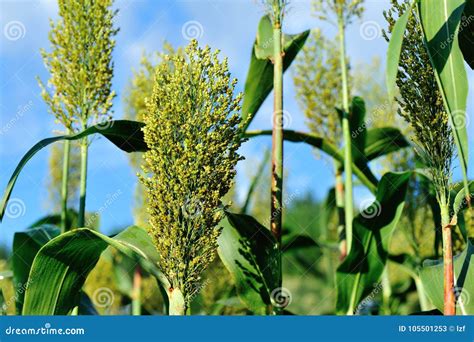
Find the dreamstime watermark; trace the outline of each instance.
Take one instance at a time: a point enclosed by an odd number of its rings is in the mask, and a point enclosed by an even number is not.
[[[85,335],[85,328],[53,328],[50,323],[45,323],[44,326],[35,328],[17,328],[10,326],[5,329],[5,334],[8,335]]]
[[[188,21],[183,25],[181,30],[183,38],[187,40],[199,39],[203,36],[204,32],[204,29],[202,25],[199,21],[191,20],[193,21]]]
[[[30,111],[33,106],[33,102],[30,100],[25,104],[18,106],[14,117],[12,118],[5,124],[0,128],[0,136],[1,136],[6,133],[15,126],[20,119],[29,111]]]
[[[201,201],[195,198],[188,197],[184,203],[181,208],[182,209],[182,213],[185,218],[195,218],[202,214],[203,209]]]
[[[92,301],[94,305],[100,308],[105,308],[109,307],[114,303],[115,297],[113,291],[109,288],[105,287],[101,287],[96,289],[93,293],[92,297]]]
[[[359,207],[360,215],[366,219],[370,219],[380,215],[382,211],[382,207],[380,203],[376,199],[375,201],[371,199],[365,199],[360,203]]]
[[[454,287],[454,292],[456,300],[456,307],[463,311],[466,305],[470,304],[470,295],[468,291],[464,288],[462,287]]]
[[[278,126],[282,125],[283,129],[287,129],[291,127],[292,121],[292,117],[290,113],[290,112],[283,110],[272,114],[271,121],[272,119],[272,123],[274,126]]]
[[[295,199],[299,194],[299,190],[297,190],[295,191],[285,198],[283,199],[282,206],[279,210],[274,211],[268,219],[263,223],[265,227],[266,226],[269,226],[274,218],[276,218],[284,209],[288,207],[290,203],[294,201]]]
[[[110,128],[113,126],[114,122],[110,117],[106,117],[102,116],[100,117],[94,117],[93,122],[92,120],[92,125],[97,127],[100,130],[105,130]]]
[[[21,39],[25,37],[26,33],[26,29],[24,25],[21,21],[13,20],[14,21],[10,21],[4,26],[3,31],[4,35],[8,40],[12,41],[16,41]]]
[[[291,304],[292,300],[292,295],[290,291],[287,288],[283,287],[280,287],[276,288],[272,291],[270,296],[273,307],[274,306],[281,309],[285,308]]]
[[[23,284],[17,284],[19,285],[16,290],[14,295],[9,298],[7,301],[6,299],[2,305],[2,309],[4,312],[11,306],[15,305],[19,298],[19,296],[24,294],[29,285],[33,283],[34,281],[33,282],[34,277],[30,276],[28,280]]]
[[[453,122],[453,126],[457,128],[466,128],[468,127],[470,123],[470,119],[466,112],[462,110],[456,110],[451,113],[451,114]]]
[[[374,283],[373,285],[374,289],[373,290],[367,297],[362,300],[354,311],[354,315],[359,315],[362,311],[370,306],[374,301],[376,296],[383,290],[383,286],[382,283]]]
[[[390,109],[391,104],[390,100],[376,106],[372,111],[372,115],[366,119],[363,123],[356,127],[352,128],[351,133],[351,135],[352,139],[356,139],[359,135],[365,132],[368,128],[370,126],[379,118],[381,117],[385,117],[385,113]]]
[[[111,194],[107,194],[107,198],[103,205],[96,211],[92,214],[88,216],[86,220],[85,225],[87,227],[91,226],[100,216],[105,211],[112,206],[112,204],[122,195],[122,191],[123,190],[119,189],[118,190]]]
[[[458,34],[455,30],[454,32],[450,34],[447,38],[440,43],[439,46],[442,49],[450,48],[455,38]],[[465,29],[470,27],[471,24],[474,20],[474,16],[472,15],[471,15],[467,17],[463,15],[459,28],[459,32],[461,32]]]
[[[359,31],[361,37],[365,40],[371,41],[381,37],[382,33],[382,31],[380,25],[375,21],[364,21],[361,25]]]
[[[17,198],[11,198],[8,202],[5,213],[6,216],[12,219],[15,219],[24,216],[26,212],[26,206],[25,204],[21,199]]]

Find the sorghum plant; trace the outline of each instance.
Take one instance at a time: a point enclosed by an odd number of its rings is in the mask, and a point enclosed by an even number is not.
[[[111,91],[111,85],[113,72],[112,51],[115,45],[113,38],[118,30],[113,27],[113,19],[116,13],[111,7],[114,0],[58,0],[60,18],[56,23],[52,22],[49,37],[51,44],[51,52],[42,51],[43,59],[46,66],[51,75],[47,86],[40,82],[43,97],[57,121],[63,125],[69,133],[87,128],[91,122],[100,123],[110,118],[110,110],[115,93]],[[84,226],[86,191],[88,138],[83,138],[81,145],[81,168],[79,222],[79,226]],[[65,146],[63,182],[67,182],[67,175],[69,155],[69,145]],[[67,186],[62,187],[66,193],[62,200],[67,198]]]
[[[455,314],[455,304],[452,247],[452,228],[449,210],[452,162],[455,149],[454,140],[448,120],[448,114],[445,110],[442,97],[438,89],[436,80],[423,39],[423,35],[418,18],[414,12],[406,28],[400,59],[397,82],[400,92],[400,97],[396,99],[400,107],[399,114],[413,127],[417,152],[424,160],[430,172],[441,214],[442,222],[444,273],[444,313],[448,315]],[[392,0],[392,8],[384,13],[385,17],[389,24],[389,33],[393,28],[397,17],[409,10],[409,1]],[[384,33],[386,39],[388,40],[388,34]]]
[[[345,32],[347,25],[349,25],[355,17],[361,17],[363,12],[362,0],[315,0],[314,5],[315,11],[320,19],[326,20],[330,22],[334,19],[327,15],[327,13],[333,13],[335,17],[335,22],[338,28],[339,52],[339,59],[341,74],[341,99],[343,115],[342,120],[342,127],[344,147],[344,187],[340,184],[335,184],[339,198],[344,192],[344,207],[345,227],[347,242],[343,242],[341,250],[343,258],[350,248],[352,237],[353,204],[352,165],[352,154],[351,131],[349,122],[350,116],[349,102],[350,98],[349,88],[348,65],[346,55]],[[347,247],[343,247],[345,243]]]
[[[337,146],[341,146],[341,129],[340,120],[335,110],[340,100],[342,91],[342,81],[340,65],[338,45],[324,37],[320,30],[316,30],[311,33],[310,39],[305,45],[300,56],[297,61],[294,80],[296,91],[297,100],[307,119],[307,124],[311,131]],[[343,167],[339,161],[334,161],[336,203],[338,214],[338,225],[337,230],[342,238],[345,233],[344,199]],[[345,248],[343,243],[340,248]]]
[[[240,119],[238,114],[241,95],[234,97],[235,79],[231,79],[226,59],[222,63],[218,59],[218,51],[212,53],[209,47],[201,49],[194,39],[187,47],[183,56],[177,55],[168,56],[157,68],[153,93],[143,117],[146,124],[143,130],[149,151],[145,153],[143,170],[148,176],[139,176],[147,191],[150,220],[149,232],[160,254],[159,264],[169,283],[170,314],[184,314],[192,298],[199,290],[202,273],[214,258],[220,231],[219,223],[223,217],[221,198],[230,190],[236,171],[235,166],[241,158],[237,152],[241,142],[238,126]]]
[[[125,118],[142,122],[147,109],[146,104],[146,99],[151,97],[153,91],[155,70],[156,66],[165,63],[169,64],[165,59],[166,55],[182,54],[182,48],[176,49],[166,41],[163,45],[163,50],[152,55],[143,55],[138,69],[133,71],[133,76],[128,85],[124,96]],[[148,222],[148,217],[146,207],[146,201],[142,184],[138,182],[135,192],[135,199],[134,218],[137,225],[144,227]],[[139,171],[143,162],[143,157],[142,153],[132,153],[128,155],[131,166],[134,170]]]

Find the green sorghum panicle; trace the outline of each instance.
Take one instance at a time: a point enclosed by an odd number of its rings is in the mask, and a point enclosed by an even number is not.
[[[51,21],[51,30],[49,36],[51,47],[51,52],[43,50],[42,54],[45,65],[51,75],[47,85],[39,81],[42,91],[42,95],[58,122],[62,124],[70,131],[75,131],[86,128],[91,121],[98,122],[108,119],[110,115],[109,111],[115,94],[111,90],[111,85],[113,72],[112,51],[115,45],[114,35],[119,31],[114,28],[113,21],[116,11],[111,9],[113,0],[58,0],[60,19],[56,22]]]
[[[313,8],[316,15],[319,19],[331,22],[337,21],[330,15],[333,14],[337,17],[341,17],[343,21],[346,26],[350,24],[354,18],[361,18],[364,10],[363,4],[363,0],[313,0]]]
[[[340,69],[339,49],[336,44],[323,36],[320,30],[314,30],[305,45],[295,64],[294,82],[297,100],[307,119],[307,124],[312,132],[326,139],[336,145],[340,145],[341,129],[340,124],[340,120],[335,109],[339,104],[341,96],[341,89],[342,79]]]
[[[445,110],[443,102],[423,39],[423,35],[419,21],[415,13],[408,22],[401,53],[397,83],[401,95],[396,99],[400,107],[399,114],[413,127],[418,154],[422,157],[430,170],[439,201],[448,201],[449,195],[452,162],[455,147],[451,129],[448,120],[448,114]],[[384,13],[386,19],[389,25],[389,33],[393,28],[397,18],[409,9],[409,0],[392,0],[392,8]],[[384,36],[388,40],[388,34],[384,31]]]
[[[234,167],[241,158],[237,152],[241,142],[239,127],[240,119],[239,115],[241,95],[234,97],[234,88],[237,81],[231,78],[226,60],[219,62],[218,51],[212,53],[209,47],[201,49],[194,39],[185,50],[184,54],[165,57],[165,62],[157,66],[153,94],[148,101],[144,119],[146,125],[143,130],[149,151],[145,152],[143,170],[146,176],[139,176],[147,191],[150,220],[149,232],[160,254],[160,266],[173,288],[179,288],[188,302],[199,289],[202,273],[213,259],[217,248],[217,239],[220,233],[219,223],[223,217],[221,199],[229,190],[236,172]]]

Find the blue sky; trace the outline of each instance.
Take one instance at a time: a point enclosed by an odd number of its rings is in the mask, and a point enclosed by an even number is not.
[[[120,29],[114,54],[115,72],[112,88],[118,93],[114,103],[115,118],[121,118],[123,110],[122,97],[133,68],[138,66],[142,53],[160,50],[165,39],[175,46],[187,45],[184,29],[192,24],[198,28],[199,42],[222,51],[222,56],[228,56],[232,74],[239,79],[238,90],[242,90],[248,68],[250,52],[258,22],[264,11],[260,0],[159,0],[117,0],[115,5],[120,11],[116,23]],[[47,80],[48,76],[39,53],[40,48],[48,48],[49,18],[55,19],[57,15],[56,1],[0,0],[0,154],[0,188],[2,192],[13,170],[24,153],[38,140],[52,135],[54,130],[60,130],[41,98],[35,77]],[[132,223],[133,194],[136,178],[128,164],[127,156],[103,139],[96,139],[90,149],[87,211],[101,211],[101,230],[107,233]],[[23,203],[19,217],[6,217],[0,225],[0,243],[10,244],[14,232],[21,230],[48,212],[48,195],[46,187],[49,150],[43,150],[32,159],[22,173],[11,197]],[[332,172],[326,161],[315,159],[310,148],[299,144],[285,144],[285,166],[288,177],[288,187],[293,193],[302,194],[309,190],[318,198],[323,198],[331,186]],[[352,64],[369,61],[377,55],[384,60],[386,45],[378,30],[386,26],[381,12],[388,7],[388,0],[365,1],[366,11],[362,20],[353,24],[348,30],[347,47]],[[330,35],[334,33],[333,28],[314,19],[310,14],[310,1],[292,0],[285,22],[285,32],[297,33],[310,28],[320,27]],[[269,139],[262,138],[246,143],[241,150],[247,159],[239,165],[238,179],[240,192],[244,192],[247,184],[246,176],[255,172],[255,166],[265,147],[269,145]],[[291,129],[305,130],[304,119],[295,101],[290,69],[285,78],[285,108],[291,115]],[[271,101],[266,101],[250,128],[269,128],[271,121]],[[357,191],[359,202],[370,196],[364,191]],[[473,124],[469,128],[471,144],[474,135]],[[469,114],[473,106],[473,96],[469,97]],[[470,84],[474,81],[473,72],[469,70]]]

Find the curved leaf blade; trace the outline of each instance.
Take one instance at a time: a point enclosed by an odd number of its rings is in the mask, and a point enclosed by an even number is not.
[[[474,241],[470,240],[462,253],[454,257],[453,264],[454,264],[455,290],[457,298],[456,313],[464,315],[474,315],[474,302],[471,297],[474,292]],[[442,261],[426,260],[420,272],[420,277],[429,299],[438,310],[443,311],[444,302],[443,299],[444,286],[443,279],[444,266]]]
[[[3,218],[9,198],[20,172],[30,159],[38,152],[45,147],[55,142],[65,140],[77,140],[93,134],[100,134],[106,138],[123,151],[129,152],[146,151],[147,147],[143,137],[143,133],[140,129],[145,125],[141,122],[126,120],[116,120],[92,126],[81,132],[75,134],[52,137],[44,139],[35,144],[22,158],[14,171],[8,183],[0,204],[0,223]]]
[[[367,127],[365,122],[366,110],[365,101],[360,97],[355,97],[353,98],[351,103],[349,121],[351,138],[352,142],[352,152],[353,160],[357,163],[363,161],[365,156],[364,151],[366,143],[367,131]]]
[[[231,274],[235,282],[239,298],[250,310],[259,315],[264,315],[270,313],[271,307],[271,294],[273,290],[281,286],[280,265],[281,261],[278,245],[270,231],[259,223],[251,216],[226,212],[226,217],[223,222],[223,230],[219,238],[218,254],[224,264]]]
[[[380,280],[388,257],[388,244],[392,234],[401,216],[404,205],[406,193],[411,172],[403,173],[388,173],[383,176],[377,189],[376,199],[372,205],[360,213],[354,220],[354,235],[350,252],[339,267],[337,271],[337,312],[345,314],[354,314],[357,308],[357,304],[374,290]]]
[[[308,133],[300,132],[292,130],[284,130],[284,140],[297,143],[306,143],[314,147],[319,149],[343,164],[343,156],[339,151],[337,147],[324,139],[318,136]],[[359,165],[353,164],[353,172],[359,179],[371,192],[375,192],[378,181],[377,180],[368,167],[366,167],[362,170]],[[261,130],[259,131],[251,131],[246,133],[244,137],[251,138],[261,136],[271,136],[272,132],[271,130]]]
[[[446,110],[448,112],[460,163],[464,178],[467,182],[468,150],[468,145],[466,109],[467,104],[468,86],[467,74],[465,69],[463,56],[459,46],[458,32],[466,0],[420,0],[419,4],[420,20],[425,37],[427,48],[437,79],[438,85],[442,95]]]
[[[365,148],[364,153],[365,153],[365,157],[369,162],[377,158],[397,151],[403,148],[410,147],[410,144],[404,136],[399,129],[391,127],[384,127],[380,128],[375,128],[367,130],[367,135]]]
[[[251,54],[251,58],[244,89],[244,97],[242,107],[242,123],[243,121],[242,131],[246,131],[261,106],[273,88],[273,65],[268,55],[268,49],[273,50],[273,37],[268,38],[268,16],[263,16],[259,24],[259,30]],[[284,35],[284,43],[283,72],[287,70],[303,46],[311,31],[307,30],[297,35]]]
[[[15,288],[17,312],[21,313],[23,305],[25,290],[28,283],[28,278],[33,261],[38,251],[48,242],[60,234],[60,230],[58,227],[50,225],[44,225],[35,227],[23,232],[15,232],[13,240],[13,246],[11,259],[12,263],[13,277],[13,283]]]
[[[50,241],[40,249],[33,262],[25,295],[23,310],[23,315],[60,315],[68,314],[72,308],[78,305],[81,293],[81,289],[90,271],[94,268],[102,253],[108,246],[112,246],[129,257],[134,259],[143,268],[155,276],[165,287],[169,288],[167,281],[156,267],[157,253],[148,235],[143,229],[136,226],[131,226],[121,233],[111,238],[92,230],[84,228],[77,229],[63,234]]]

